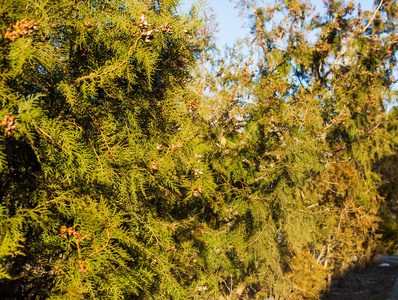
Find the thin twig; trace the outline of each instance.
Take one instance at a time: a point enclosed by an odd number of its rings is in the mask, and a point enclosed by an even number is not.
[[[102,12],[104,12],[105,8],[105,4],[106,5],[108,1],[105,1],[102,6],[101,11]]]
[[[268,224],[265,224],[263,228],[255,240],[244,247],[245,248],[246,248],[250,246],[259,240],[260,237],[264,231]]]
[[[63,270],[59,268],[54,265],[48,264],[44,265],[47,266],[48,266],[53,268],[60,273],[61,273],[68,278],[70,278],[68,274],[63,271]]]
[[[131,52],[135,51],[138,44],[138,42],[141,38],[141,36],[139,36],[132,47],[130,49],[127,58],[125,59],[116,66],[99,74],[92,74],[85,76],[82,77],[75,80],[75,83],[79,83],[86,80],[90,79],[94,79],[100,77],[116,70],[125,64],[129,60],[131,53]]]
[[[276,48],[278,49],[279,47],[279,45],[282,39],[284,32],[285,29],[288,22],[288,18],[286,18],[286,20],[281,32],[280,36],[278,40]]]
[[[159,245],[163,247],[164,248],[165,248],[164,246],[159,240],[157,236],[150,226],[143,220],[141,219],[140,221],[144,223],[147,228],[148,226],[148,228],[152,233]]]
[[[90,138],[89,139],[90,143],[95,154],[97,158],[97,159],[99,162],[101,169],[103,175],[104,173],[103,166],[101,161],[94,147]]]
[[[179,289],[172,283],[172,282],[164,264],[156,255],[144,247],[137,243],[134,243],[137,247],[141,249],[145,252],[149,253],[150,255],[154,257],[154,259],[158,261],[161,265],[164,272],[169,281],[177,292],[178,292],[179,295],[180,293]]]
[[[97,126],[108,150],[112,156],[113,158],[114,156],[111,150],[103,132],[98,122],[95,117],[90,114],[87,110],[87,109],[80,105],[76,103],[71,103],[74,105],[81,107],[91,118]]]
[[[15,277],[7,278],[4,279],[10,280],[14,280],[12,281],[17,280],[18,280],[24,277],[25,275],[26,274],[22,274]]]
[[[371,19],[368,23],[363,30],[363,32],[365,32],[373,21],[382,4],[383,4],[383,0],[381,0],[379,4]]]
[[[86,260],[86,259],[91,257],[103,250],[109,245],[109,241],[111,240],[109,230],[109,228],[106,228],[107,238],[107,240],[105,244],[99,249],[98,249],[85,257],[84,260]]]
[[[346,48],[339,53],[337,57],[334,61],[332,65],[328,70],[322,77],[325,78],[334,68],[337,64],[341,57],[348,51],[349,47],[347,46]],[[373,21],[380,8],[383,3],[383,0],[382,0],[374,13],[371,19],[365,27],[363,28],[362,33],[364,33],[368,28]]]
[[[320,300],[320,298],[315,294],[310,291],[303,289],[295,285],[294,287],[293,285],[293,288],[301,291],[307,293],[311,294],[312,296],[313,297],[318,300]]]
[[[58,143],[48,134],[41,128],[36,124],[33,125],[43,134],[55,144],[59,147],[64,151],[66,152],[66,150]]]

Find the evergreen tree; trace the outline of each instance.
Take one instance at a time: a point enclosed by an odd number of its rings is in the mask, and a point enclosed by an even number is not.
[[[238,45],[228,50],[226,56],[214,61],[211,69],[203,80],[210,88],[206,95],[200,95],[205,136],[213,146],[207,157],[215,178],[220,206],[214,214],[214,226],[206,231],[205,239],[209,241],[208,268],[216,270],[213,282],[220,282],[207,295],[222,294],[225,299],[260,297],[274,297],[278,299],[317,298],[327,285],[332,275],[342,276],[355,261],[368,261],[377,245],[378,212],[382,199],[377,191],[378,176],[372,170],[376,160],[392,152],[391,138],[382,128],[386,121],[386,101],[396,97],[392,87],[394,80],[392,71],[396,65],[396,2],[376,1],[374,11],[364,12],[352,2],[325,1],[325,15],[316,15],[307,1],[278,1],[274,7],[262,7],[254,1],[240,1],[242,9],[252,20],[252,37],[246,40],[246,44],[251,45],[249,55],[242,54]],[[258,65],[253,65],[252,57],[259,57]]]
[[[388,113],[388,121],[382,126],[385,131],[385,135],[392,144],[392,150],[390,154],[377,160],[374,165],[374,171],[380,176],[380,180],[378,184],[378,188],[379,194],[386,200],[382,202],[380,213],[382,221],[379,230],[382,235],[382,245],[384,250],[393,254],[396,250],[396,246],[398,242],[398,222],[397,218],[398,208],[396,194],[397,196],[398,181],[396,169],[397,169],[397,145],[398,139],[397,132],[398,110],[396,106],[390,111]]]
[[[105,299],[137,298],[185,299],[191,291],[183,288],[190,275],[195,251],[191,244],[190,229],[194,225],[187,216],[196,214],[200,194],[207,194],[202,187],[207,179],[199,176],[204,168],[194,155],[195,147],[194,134],[183,101],[185,86],[197,52],[194,37],[200,24],[198,8],[193,8],[190,15],[179,15],[178,1],[21,1],[1,1],[1,72],[0,81],[1,148],[0,226],[1,294],[4,298]]]

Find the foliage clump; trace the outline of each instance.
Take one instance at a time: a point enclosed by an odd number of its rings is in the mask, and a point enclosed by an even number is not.
[[[396,98],[393,88],[397,46],[396,5],[392,2],[376,1],[374,11],[364,12],[352,2],[326,1],[324,15],[316,15],[308,2],[296,0],[278,2],[272,7],[263,7],[252,1],[240,1],[238,5],[251,24],[251,37],[220,54],[213,44],[212,25],[201,17],[199,7],[193,7],[188,15],[179,14],[178,1],[86,1],[28,2],[20,0],[0,4],[0,117],[0,294],[9,299],[257,299],[261,298],[294,299],[317,298],[326,288],[332,276],[342,276],[355,262],[370,259],[379,242],[379,210],[391,190],[384,177],[391,172],[384,163],[396,152],[395,125],[385,102]]]

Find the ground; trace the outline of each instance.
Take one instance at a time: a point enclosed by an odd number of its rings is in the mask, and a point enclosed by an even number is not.
[[[324,300],[388,300],[386,299],[395,300],[389,298],[395,282],[398,277],[398,261],[396,262],[390,260],[386,257],[379,257],[371,263],[363,268],[357,267],[349,272],[342,281],[333,280],[331,288],[321,299]],[[387,263],[391,265],[387,267],[378,266],[382,263]]]

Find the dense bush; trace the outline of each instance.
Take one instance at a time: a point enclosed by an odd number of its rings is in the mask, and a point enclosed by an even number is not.
[[[243,43],[226,50],[225,55],[218,54],[212,42],[212,25],[201,18],[198,8],[193,7],[189,15],[178,15],[178,1],[37,1],[33,3],[21,0],[1,4],[0,115],[5,117],[0,124],[4,136],[0,137],[0,294],[9,299],[258,299],[262,297],[281,299],[318,298],[332,275],[342,275],[356,261],[370,258],[378,242],[379,209],[384,197],[376,164],[395,151],[394,127],[388,126],[386,101],[395,98],[393,70],[397,62],[396,1],[376,2],[374,12],[363,12],[353,3],[327,1],[324,15],[315,15],[309,4],[299,1],[279,1],[272,7],[264,8],[250,1],[240,1],[239,7],[251,23],[252,35]]]

